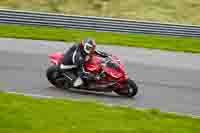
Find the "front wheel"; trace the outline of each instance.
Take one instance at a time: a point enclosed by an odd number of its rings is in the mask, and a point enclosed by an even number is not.
[[[126,87],[122,90],[116,90],[115,92],[120,95],[130,97],[132,97],[136,95],[138,91],[138,87],[134,81],[130,79],[129,78],[126,82],[126,86],[125,84]]]

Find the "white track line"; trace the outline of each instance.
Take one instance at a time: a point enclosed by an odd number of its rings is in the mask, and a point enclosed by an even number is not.
[[[52,96],[48,96],[35,94],[22,93],[10,91],[6,91],[7,93],[19,95],[29,96],[33,97],[42,98],[55,98]]]

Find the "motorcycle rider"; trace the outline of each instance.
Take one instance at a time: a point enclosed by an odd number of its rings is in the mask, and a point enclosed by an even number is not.
[[[86,77],[91,80],[95,80],[95,79],[99,80],[102,76],[101,74],[97,75],[95,75],[91,73],[85,71],[83,66],[84,62],[86,62],[90,60],[94,54],[96,54],[102,57],[107,57],[110,55],[106,53],[98,50],[96,48],[96,43],[94,39],[90,38],[86,38],[81,41],[82,42],[76,43],[65,52],[64,57],[61,64],[60,65],[60,69],[64,70],[66,69],[70,69],[75,65],[78,69],[78,78],[74,79],[73,80],[73,84],[75,87],[79,86],[83,83],[82,79],[84,78],[82,77]]]

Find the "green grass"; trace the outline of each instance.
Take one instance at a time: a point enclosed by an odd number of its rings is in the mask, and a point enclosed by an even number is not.
[[[135,133],[199,133],[200,129],[200,119],[195,119],[188,116],[178,116],[174,114],[164,113],[154,109],[142,110],[116,106],[112,107],[107,106],[93,102],[80,101],[76,101],[57,99],[34,98],[30,97],[17,95],[13,94],[9,94],[1,92],[0,95],[0,132],[3,133],[70,133]]]
[[[124,18],[140,20],[158,21],[163,22],[183,23],[192,24],[200,24],[200,17],[199,13],[200,7],[200,0],[30,0],[0,0],[0,8],[18,9],[27,10],[38,11],[49,12],[53,12],[65,14],[81,15],[98,16],[102,16],[120,18]]]
[[[78,41],[78,42],[85,37],[93,37],[99,45],[100,44],[106,44],[113,45],[128,46],[141,47],[159,49],[165,50],[180,51],[199,53],[200,51],[200,38],[184,37],[161,36],[157,35],[132,34],[125,34],[106,32],[101,32],[89,31],[66,29],[61,28],[43,27],[26,26],[8,25],[0,25],[0,36],[3,37],[25,38],[32,39],[56,40],[60,41],[73,42]]]

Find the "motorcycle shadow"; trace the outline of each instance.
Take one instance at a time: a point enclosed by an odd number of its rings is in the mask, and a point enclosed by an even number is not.
[[[122,99],[135,99],[135,97],[130,98],[123,96],[121,96],[113,92],[108,92],[92,91],[88,90],[76,89],[72,88],[68,89],[58,88],[52,87],[48,87],[48,89],[51,89],[59,91],[63,91],[63,93],[66,93],[74,95],[74,94],[88,96],[93,96],[103,98]]]

